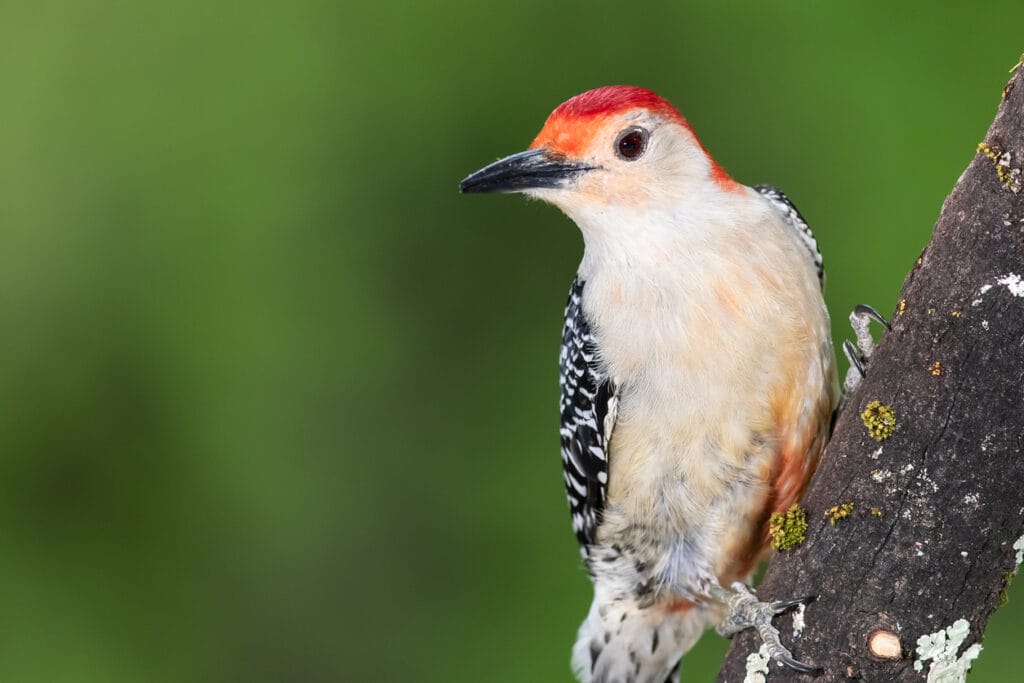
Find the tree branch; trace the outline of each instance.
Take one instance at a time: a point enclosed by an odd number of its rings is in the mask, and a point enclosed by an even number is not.
[[[809,524],[805,542],[790,552],[776,553],[758,592],[763,600],[819,595],[806,610],[806,630],[794,638],[789,615],[775,620],[797,659],[825,668],[821,680],[922,681],[933,662],[914,669],[916,641],[965,619],[970,630],[958,654],[980,638],[1017,566],[1014,544],[1024,533],[1024,206],[1020,167],[1024,161],[1024,66],[1007,85],[995,119],[979,151],[946,200],[930,241],[904,282],[891,331],[885,335],[871,359],[865,379],[838,420],[832,440],[804,498]],[[747,656],[759,649],[757,635],[749,631],[737,635],[717,680],[737,683],[744,679]],[[860,414],[875,400],[895,409],[896,431],[881,443],[872,440]],[[899,637],[895,658],[871,655],[868,641],[877,630]],[[769,681],[813,680],[771,664]],[[825,512],[833,506],[853,502],[851,515],[830,522]]]

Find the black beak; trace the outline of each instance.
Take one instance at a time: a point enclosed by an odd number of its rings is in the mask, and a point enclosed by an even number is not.
[[[460,192],[468,193],[516,192],[532,189],[565,187],[568,181],[593,168],[582,164],[553,158],[545,149],[536,149],[517,153],[499,160],[467,176],[460,184]]]

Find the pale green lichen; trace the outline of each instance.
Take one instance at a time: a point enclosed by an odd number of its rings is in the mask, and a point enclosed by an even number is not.
[[[805,616],[806,606],[805,604],[801,603],[792,611],[792,618],[793,638],[796,639],[801,635],[806,626]]]
[[[784,513],[772,513],[769,522],[769,534],[771,541],[771,547],[776,550],[787,551],[804,541],[807,528],[806,513],[799,505],[794,504]]]
[[[848,517],[855,507],[854,501],[840,504],[834,506],[825,511],[825,516],[829,519],[830,525],[834,526],[838,520]]]
[[[1024,563],[1024,535],[1023,535],[1015,541],[1012,548],[1015,552],[1015,567],[1013,573],[1016,574],[1019,570],[1022,563]]]
[[[1011,272],[1003,278],[997,280],[997,284],[1005,285],[1013,296],[1018,297],[1024,297],[1024,282],[1020,275]]]
[[[931,661],[927,677],[928,683],[963,683],[972,663],[980,654],[982,646],[977,643],[968,647],[958,658],[957,653],[970,632],[970,624],[964,619],[959,619],[952,625],[934,633],[921,636],[918,640],[916,649],[917,659],[914,663],[915,671],[922,671],[926,662]]]
[[[891,436],[896,427],[896,420],[895,413],[892,407],[883,404],[876,400],[869,403],[860,417],[867,428],[870,436],[877,441],[881,441]]]
[[[762,644],[760,648],[757,652],[748,655],[746,662],[745,676],[742,683],[765,683],[769,672],[768,666],[771,660],[767,644]]]

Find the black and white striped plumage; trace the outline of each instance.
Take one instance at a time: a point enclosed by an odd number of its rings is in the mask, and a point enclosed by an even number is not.
[[[561,421],[560,426],[563,472],[572,518],[572,527],[585,554],[595,541],[595,533],[605,501],[608,478],[608,441],[614,421],[617,398],[614,385],[599,367],[594,340],[582,307],[584,283],[578,276],[573,281],[566,309],[559,363],[561,396],[560,405]]]
[[[816,240],[810,228],[795,206],[783,192],[777,188],[766,184],[752,186],[757,192],[769,200],[773,205],[784,217],[787,223],[798,232],[802,242],[807,249],[814,263],[820,284],[824,287],[824,276],[823,260]]]

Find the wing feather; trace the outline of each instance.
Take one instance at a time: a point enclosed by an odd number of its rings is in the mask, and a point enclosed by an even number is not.
[[[754,186],[753,189],[766,198],[783,217],[787,224],[797,231],[812,260],[822,288],[824,288],[824,276],[823,260],[816,240],[809,226],[796,207],[782,191],[772,186],[763,184]]]
[[[597,361],[596,344],[582,306],[584,283],[577,275],[573,282],[566,308],[560,356],[561,421],[560,428],[563,472],[574,531],[584,553],[595,541],[595,534],[605,502],[608,477],[608,442],[614,422],[617,399],[614,385],[601,369]]]

